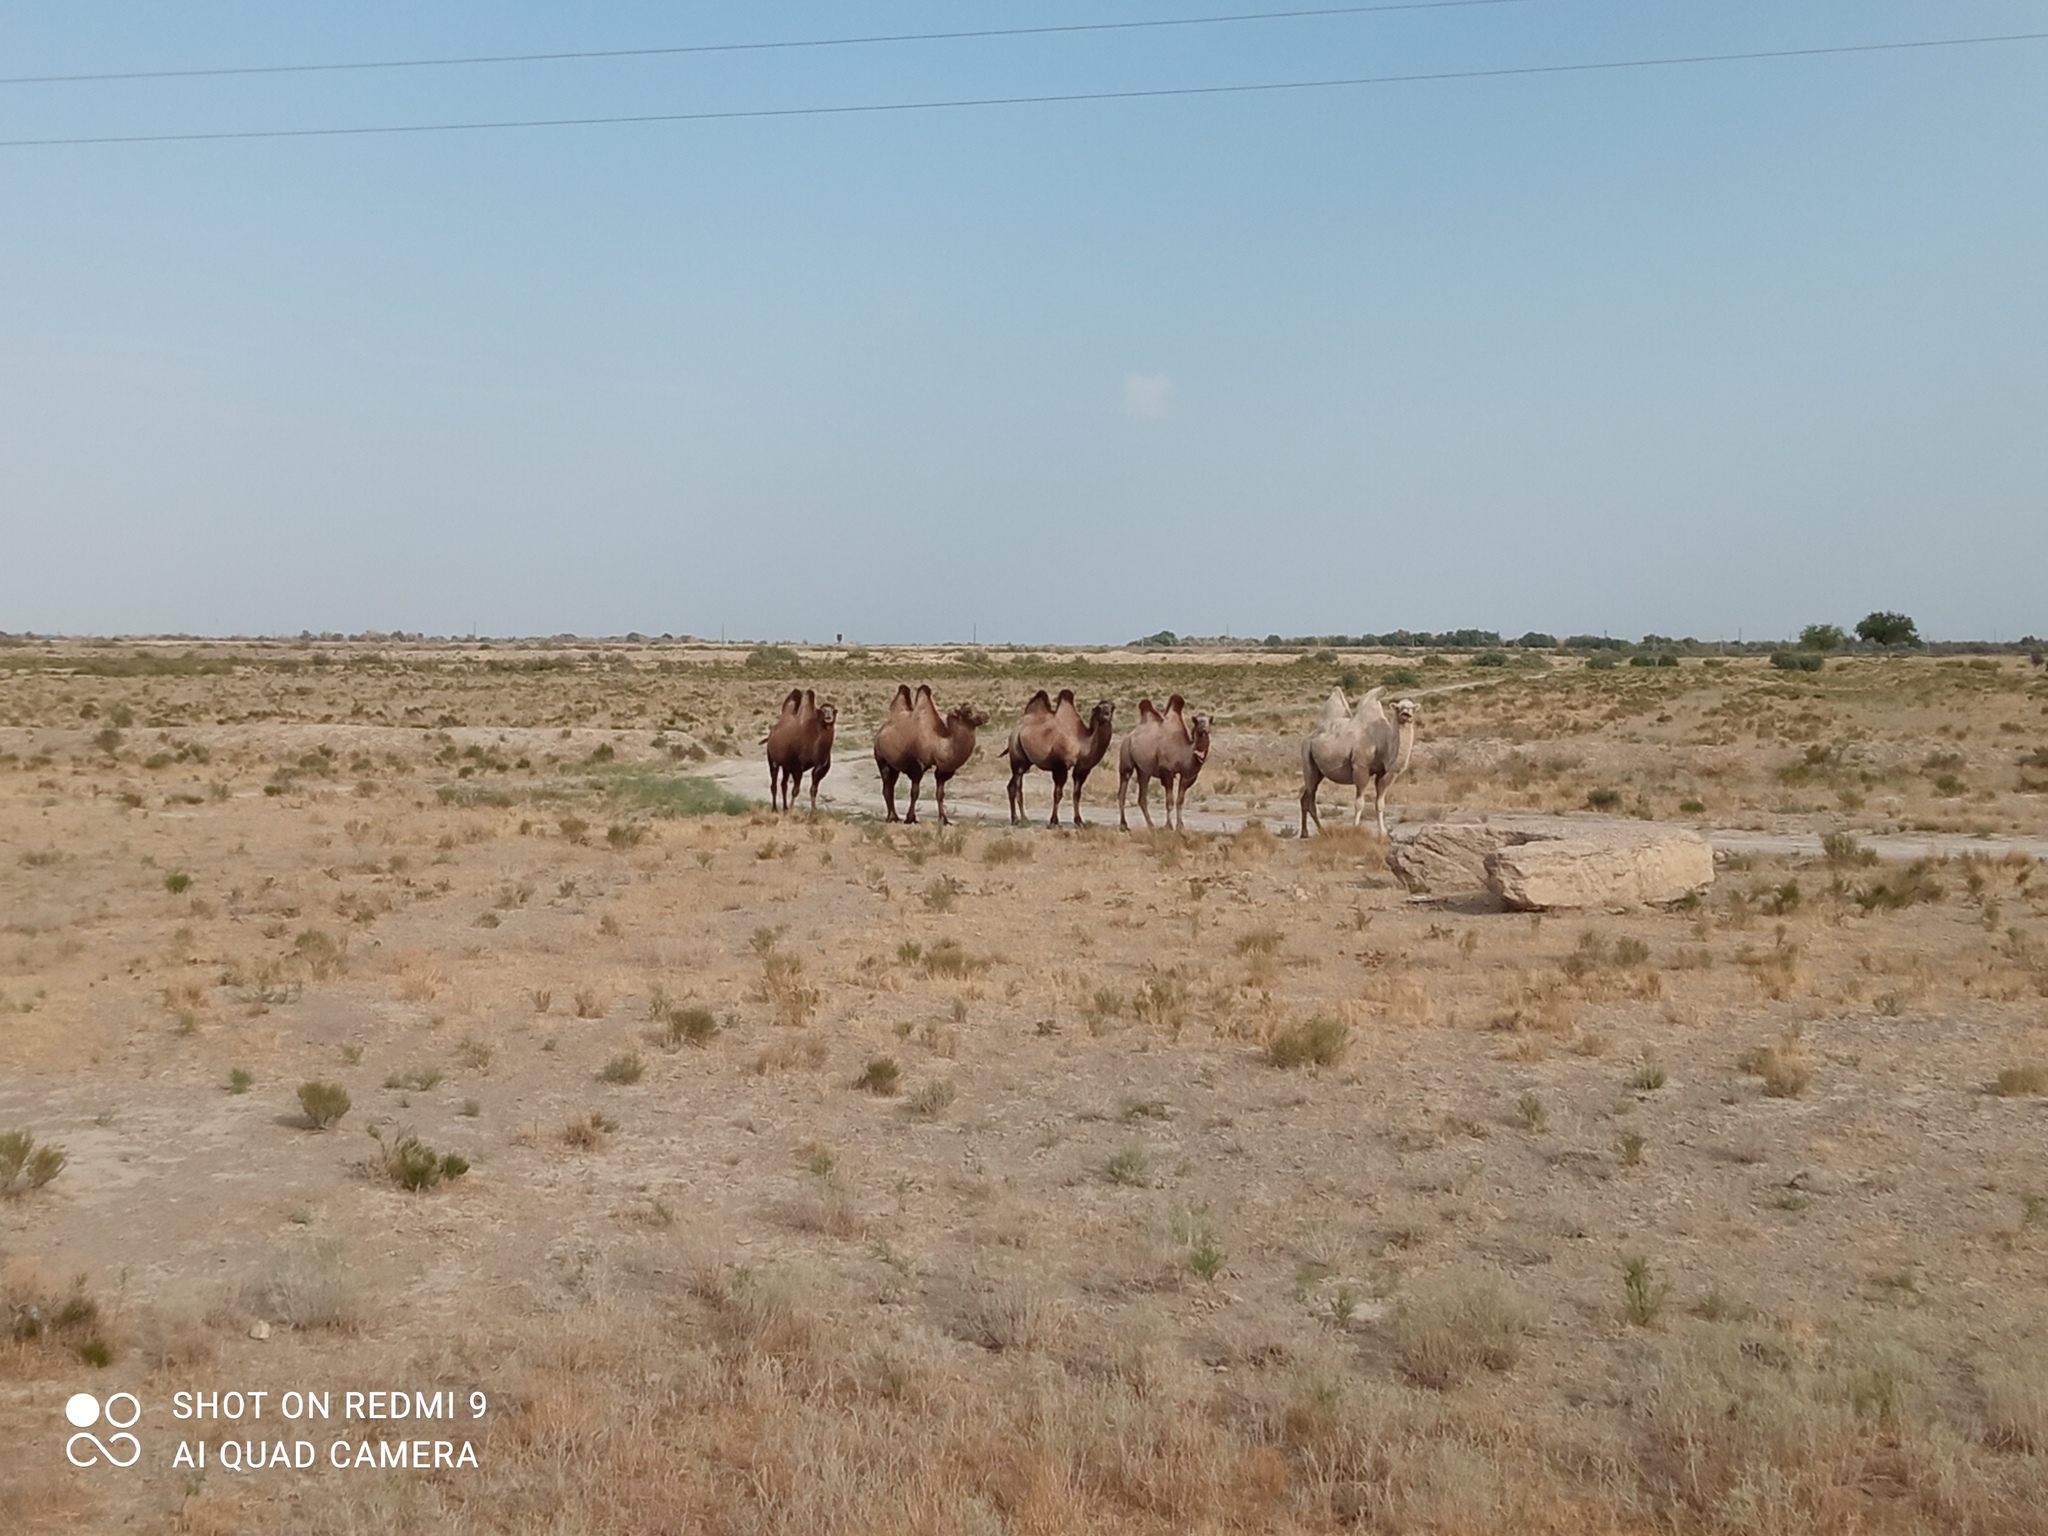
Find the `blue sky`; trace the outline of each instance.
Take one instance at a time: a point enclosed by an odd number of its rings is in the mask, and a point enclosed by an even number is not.
[[[1998,47],[1258,95],[842,117],[357,138],[0,149],[0,629],[66,632],[673,632],[783,639],[1119,641],[1160,628],[1253,635],[1465,626],[1752,637],[1899,607],[1937,637],[2048,631],[2048,42]],[[356,74],[0,87],[0,139],[717,110],[1305,79],[2048,30],[2044,0],[1517,1],[1456,9],[1115,34]],[[1214,14],[1257,3],[486,5],[80,4],[0,10],[0,75],[618,47]]]

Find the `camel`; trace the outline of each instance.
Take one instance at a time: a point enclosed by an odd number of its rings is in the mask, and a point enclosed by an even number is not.
[[[1132,776],[1138,779],[1138,806],[1148,828],[1152,827],[1147,801],[1149,781],[1158,778],[1164,791],[1166,825],[1173,829],[1178,811],[1180,830],[1185,830],[1184,800],[1205,762],[1210,748],[1210,717],[1202,713],[1186,719],[1183,697],[1173,694],[1163,714],[1147,698],[1139,701],[1140,724],[1126,736],[1119,755],[1119,823],[1126,831],[1125,795]]]
[[[914,697],[906,684],[900,686],[875,740],[874,755],[881,776],[889,823],[898,821],[894,794],[898,777],[907,774],[911,780],[910,802],[902,821],[915,825],[917,800],[925,772],[933,773],[940,826],[947,825],[944,800],[946,782],[972,757],[976,747],[976,729],[987,721],[986,713],[972,705],[957,705],[941,718],[929,687],[921,684]]]
[[[1011,775],[1008,791],[1013,824],[1023,824],[1023,785],[1026,774],[1034,767],[1047,769],[1053,778],[1054,794],[1049,826],[1059,826],[1061,801],[1070,774],[1073,782],[1073,825],[1082,826],[1080,803],[1084,782],[1106,753],[1113,735],[1113,703],[1098,702],[1086,723],[1082,722],[1072,689],[1062,690],[1056,704],[1042,688],[1027,703],[1022,721],[1010,737],[1007,751]]]
[[[805,772],[810,773],[810,807],[815,812],[819,783],[830,770],[836,720],[836,706],[829,702],[817,703],[813,690],[792,690],[764,741],[771,779],[771,801],[778,810],[791,810]]]
[[[1301,835],[1306,838],[1311,818],[1320,832],[1322,824],[1315,803],[1322,780],[1354,786],[1353,826],[1362,825],[1365,785],[1371,781],[1378,830],[1383,837],[1387,832],[1384,810],[1386,793],[1393,780],[1408,769],[1414,747],[1416,704],[1407,698],[1395,702],[1391,721],[1380,701],[1383,688],[1374,688],[1362,697],[1354,713],[1342,691],[1335,691],[1325,704],[1313,733],[1302,743],[1303,787],[1301,798]]]

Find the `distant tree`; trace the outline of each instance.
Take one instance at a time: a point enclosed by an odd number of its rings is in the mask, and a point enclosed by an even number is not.
[[[1541,632],[1532,631],[1524,634],[1514,643],[1518,648],[1529,649],[1554,649],[1557,644],[1555,636]]]
[[[1840,627],[1829,624],[1809,624],[1802,629],[1798,643],[1801,649],[1826,652],[1837,650],[1845,643],[1846,635]]]
[[[1918,646],[1921,642],[1914,619],[1901,613],[1886,611],[1877,611],[1869,614],[1854,627],[1858,637],[1871,644],[1889,648]]]
[[[1153,648],[1170,648],[1180,645],[1180,637],[1172,630],[1163,630],[1138,640],[1135,644],[1140,647]]]

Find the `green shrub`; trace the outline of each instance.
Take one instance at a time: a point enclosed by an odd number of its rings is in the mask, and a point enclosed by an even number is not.
[[[685,1044],[702,1047],[717,1033],[719,1027],[712,1010],[707,1007],[693,1005],[671,1009],[667,1015],[667,1038],[671,1049]]]
[[[1819,672],[1825,667],[1825,656],[1815,651],[1791,651],[1779,650],[1770,655],[1770,665],[1777,670],[1796,672]]]
[[[1471,664],[1475,667],[1492,668],[1506,667],[1509,659],[1503,650],[1491,649],[1479,653],[1474,656]]]
[[[1272,1065],[1284,1069],[1307,1066],[1328,1067],[1341,1059],[1350,1041],[1350,1025],[1323,1015],[1316,1015],[1276,1032],[1268,1047],[1268,1056]]]
[[[340,1085],[309,1080],[298,1089],[298,1098],[305,1116],[315,1129],[323,1129],[346,1115],[351,1107],[350,1095]]]
[[[613,1056],[605,1065],[599,1074],[601,1081],[616,1085],[629,1085],[639,1082],[644,1072],[644,1064],[636,1053],[627,1052]]]
[[[1623,1266],[1624,1310],[1627,1321],[1633,1326],[1648,1327],[1661,1311],[1669,1286],[1655,1282],[1647,1259],[1637,1256],[1626,1259]]]
[[[1835,867],[1870,866],[1878,861],[1877,853],[1863,845],[1854,834],[1846,831],[1831,831],[1823,835],[1821,841],[1823,853],[1828,863]]]
[[[379,1129],[369,1132],[380,1148],[378,1161],[385,1176],[406,1190],[416,1192],[425,1191],[466,1174],[469,1165],[465,1159],[455,1153],[439,1154],[409,1130],[387,1143]]]
[[[892,1056],[876,1056],[869,1060],[860,1076],[855,1080],[854,1087],[879,1096],[895,1096],[900,1090],[900,1067]]]
[[[644,838],[646,830],[644,825],[636,823],[612,824],[607,831],[607,842],[613,849],[622,850],[637,846]]]
[[[1105,1176],[1110,1183],[1120,1186],[1136,1186],[1145,1183],[1150,1167],[1149,1157],[1141,1147],[1132,1146],[1120,1150],[1109,1157],[1104,1167]]]
[[[1623,797],[1620,790],[1610,787],[1597,787],[1587,793],[1586,800],[1588,807],[1595,810],[1606,811],[1618,808],[1622,803]]]
[[[944,1079],[933,1079],[914,1092],[905,1102],[905,1110],[915,1118],[936,1119],[954,1102],[956,1091],[952,1082]]]
[[[0,1135],[0,1196],[10,1197],[45,1186],[60,1173],[68,1160],[66,1152],[60,1147],[46,1144],[38,1147],[32,1134],[24,1129]]]
[[[191,887],[192,877],[186,872],[178,871],[166,876],[164,880],[165,889],[172,894],[182,894]]]
[[[232,1095],[241,1095],[246,1094],[254,1082],[253,1074],[242,1068],[231,1069],[226,1091]]]
[[[1679,664],[1678,659],[1674,654],[1663,652],[1637,652],[1629,657],[1629,666],[1640,668],[1676,668]]]

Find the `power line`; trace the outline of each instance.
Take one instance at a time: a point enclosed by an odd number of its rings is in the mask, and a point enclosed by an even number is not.
[[[1864,55],[2045,41],[2048,32],[2029,33],[1605,61],[1308,80],[838,105],[462,122],[257,130],[234,130],[0,140],[0,149],[73,146],[326,138],[886,114],[983,108],[1202,97],[1591,73],[1850,55]]]
[[[239,66],[0,77],[1,86],[328,73],[796,50],[1150,30],[1521,4],[1528,0],[1398,0],[1386,3],[1143,20],[708,44],[344,62]]]

